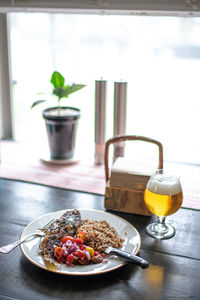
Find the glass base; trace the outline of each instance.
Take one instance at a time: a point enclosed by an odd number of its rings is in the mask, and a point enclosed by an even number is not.
[[[158,227],[162,224],[156,223],[150,223],[145,229],[146,233],[150,236],[157,239],[168,239],[174,236],[175,235],[175,231],[174,227],[168,224],[164,224],[164,228],[160,228]]]

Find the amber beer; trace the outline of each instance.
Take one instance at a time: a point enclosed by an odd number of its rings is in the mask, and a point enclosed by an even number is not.
[[[158,216],[162,216],[164,217],[172,214],[176,212],[180,207],[182,203],[183,197],[181,185],[179,180],[175,177],[163,177],[162,174],[157,174],[151,179],[150,179],[147,185],[147,187],[145,191],[145,195],[144,197],[145,203],[150,212]]]

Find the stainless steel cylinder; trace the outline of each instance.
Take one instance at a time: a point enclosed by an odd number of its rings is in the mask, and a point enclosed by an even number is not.
[[[103,164],[104,162],[104,157],[105,137],[105,120],[106,100],[106,95],[107,81],[103,80],[96,80],[95,83],[95,163],[98,164]]]
[[[127,88],[127,82],[115,82],[114,85],[114,136],[121,135],[126,133],[126,116]],[[124,142],[119,142],[121,143],[116,143],[114,146],[114,158],[113,160],[115,161],[117,157],[121,156],[122,158],[124,155]]]

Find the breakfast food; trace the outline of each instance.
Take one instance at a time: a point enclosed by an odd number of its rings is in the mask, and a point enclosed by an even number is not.
[[[45,260],[52,263],[56,262],[61,263],[65,263],[68,267],[77,264],[84,265],[94,263],[106,262],[104,250],[110,246],[117,248],[122,247],[123,239],[118,236],[114,228],[105,220],[99,221],[86,219],[81,221],[81,216],[79,210],[71,210],[73,211],[68,211],[61,217],[53,222],[47,230],[45,230],[45,236],[40,245],[40,252],[43,256]]]

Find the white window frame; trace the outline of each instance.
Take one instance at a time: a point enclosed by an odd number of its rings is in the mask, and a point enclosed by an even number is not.
[[[8,18],[10,12],[35,12],[58,13],[66,13],[71,14],[75,13],[90,14],[126,15],[146,15],[171,16],[194,17],[200,17],[200,0],[122,0],[60,0],[45,0],[41,1],[35,0],[1,0],[0,5],[0,130],[1,138],[13,138],[13,126],[12,93],[12,86],[11,81],[12,79],[10,63],[10,54],[9,25]]]

